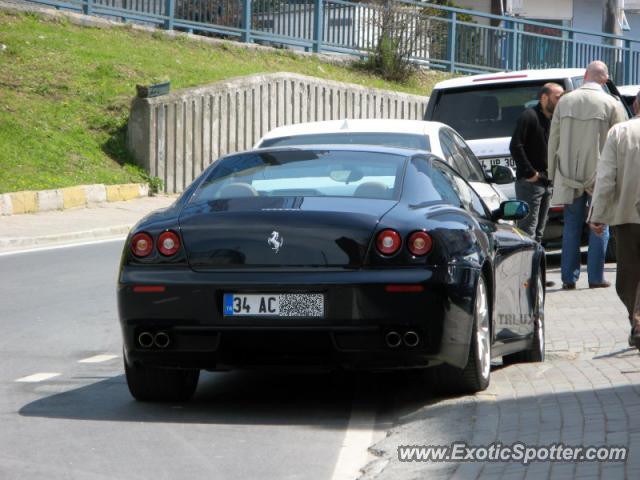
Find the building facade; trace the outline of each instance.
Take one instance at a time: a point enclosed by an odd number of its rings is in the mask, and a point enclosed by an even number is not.
[[[603,22],[604,0],[456,0],[455,4],[463,8],[477,10],[487,13],[505,14],[527,19],[567,26],[577,29],[603,33]],[[619,20],[623,28],[623,36],[628,39],[640,40],[640,0],[617,0],[620,10]]]

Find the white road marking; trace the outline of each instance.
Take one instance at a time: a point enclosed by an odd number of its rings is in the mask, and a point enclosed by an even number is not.
[[[110,237],[106,239],[96,240],[74,243],[68,243],[57,245],[30,248],[30,247],[18,250],[13,250],[4,252],[0,252],[0,256],[7,256],[28,253],[46,251],[92,245],[120,241],[124,241],[127,236]]]
[[[373,442],[374,431],[376,416],[376,412],[370,405],[366,405],[359,401],[358,397],[363,398],[359,393],[360,389],[355,390],[351,414],[345,435],[331,479],[332,480],[353,480],[360,477],[360,470],[366,466],[374,457],[369,453],[368,448]]]
[[[32,375],[31,375],[17,379],[16,382],[30,383],[34,383],[43,381],[61,375],[61,373],[37,373]]]
[[[117,355],[101,354],[97,355],[77,361],[79,362],[77,363],[99,363],[108,361],[119,357]]]

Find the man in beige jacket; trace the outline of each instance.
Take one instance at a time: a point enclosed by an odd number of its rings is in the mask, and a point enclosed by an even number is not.
[[[640,210],[640,139],[640,91],[633,105],[636,116],[630,120],[616,125],[610,130],[598,165],[594,192],[589,217],[590,226],[595,233],[602,234],[606,225],[613,226],[617,240],[616,247],[617,262],[616,289],[618,295],[627,308],[632,327],[632,331],[629,343],[640,349]]]
[[[556,107],[551,124],[548,151],[549,178],[553,181],[553,189],[552,204],[565,205],[561,263],[562,289],[574,289],[580,273],[580,246],[583,227],[591,194],[593,190],[597,166],[600,158],[600,154],[610,128],[617,123],[626,120],[626,114],[621,103],[602,89],[608,79],[608,68],[602,61],[595,61],[587,66],[583,86],[562,96]],[[589,288],[597,288],[611,286],[604,279],[604,262],[609,233],[606,227],[601,236],[590,233],[587,266]]]

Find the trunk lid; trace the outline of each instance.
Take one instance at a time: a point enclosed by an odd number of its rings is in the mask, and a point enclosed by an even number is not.
[[[197,271],[234,268],[312,267],[338,267],[357,268],[362,265],[372,235],[380,218],[396,204],[395,200],[330,197],[254,197],[248,198],[220,199],[194,205],[187,205],[181,214],[179,221],[183,240],[191,268]]]

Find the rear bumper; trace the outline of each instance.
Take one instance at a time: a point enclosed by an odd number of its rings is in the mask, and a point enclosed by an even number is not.
[[[118,290],[119,313],[127,360],[158,366],[223,370],[239,367],[262,367],[276,365],[310,365],[328,367],[379,369],[424,367],[444,362],[459,366],[466,364],[472,322],[473,296],[478,272],[471,268],[455,267],[381,270],[306,272],[236,272],[196,273],[189,270],[149,269],[125,267],[121,274]],[[323,293],[325,301],[325,316],[320,318],[225,317],[222,306],[224,293],[296,293],[301,292]],[[165,347],[140,345],[140,333],[155,335],[159,332],[167,334],[171,342]],[[385,286],[398,284],[422,285],[421,292],[389,293]],[[137,285],[164,285],[165,292],[138,293],[132,288]],[[389,346],[386,337],[390,332],[400,334],[400,346]],[[407,331],[418,334],[418,343],[401,341]]]
[[[379,327],[342,329],[338,328],[316,329],[303,328],[275,329],[258,328],[244,329],[225,329],[214,327],[195,330],[176,327],[156,330],[168,333],[172,343],[166,348],[161,350],[157,348],[144,349],[135,343],[135,331],[148,331],[144,329],[132,330],[127,351],[127,360],[152,365],[173,368],[194,368],[212,370],[228,370],[238,368],[254,368],[284,366],[357,369],[392,369],[426,367],[442,363],[447,357],[445,350],[441,355],[432,348],[433,338],[429,329],[406,326],[393,328]],[[417,346],[409,347],[403,344],[392,349],[385,344],[385,338],[388,332],[397,332],[402,335],[407,332],[416,332],[420,339]]]

